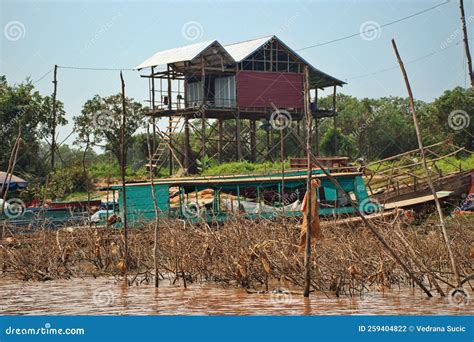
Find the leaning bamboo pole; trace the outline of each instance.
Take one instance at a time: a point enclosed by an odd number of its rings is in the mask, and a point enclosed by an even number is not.
[[[426,179],[433,196],[439,217],[441,229],[450,261],[452,270],[458,287],[462,289],[462,284],[454,258],[446,228],[445,221],[440,202],[433,184],[428,168],[425,156],[422,138],[418,123],[414,102],[412,91],[404,65],[399,53],[394,39],[392,39],[392,45],[404,79],[409,97],[409,103],[418,143],[423,167],[426,175]]]
[[[126,120],[126,108],[125,87],[125,83],[123,77],[122,71],[120,71],[121,86],[122,94],[121,92],[122,104],[122,114],[121,137],[121,147],[120,168],[122,187],[122,196],[123,194],[122,206],[123,218],[122,216],[123,230],[123,240],[124,246],[123,267],[125,279],[125,283],[128,283],[127,275],[128,263],[128,234],[127,217],[126,194],[125,176],[126,168],[125,138]]]
[[[307,129],[306,145],[307,155],[307,166],[308,170],[307,181],[307,222],[306,232],[305,251],[305,257],[304,261],[305,269],[304,297],[309,297],[311,278],[311,253],[312,219],[312,172],[311,139],[312,117],[310,108],[309,78],[309,74],[308,67],[305,66],[304,98],[304,106]]]
[[[159,234],[158,236],[159,226],[159,212],[156,197],[155,185],[154,180],[154,168],[150,166],[149,171],[150,184],[151,188],[152,195],[155,214],[154,239],[153,254],[154,268],[155,276],[154,281],[154,285],[156,288],[159,287],[158,258],[158,240]],[[152,161],[152,148],[150,144],[150,138],[149,125],[147,125],[147,142],[148,156],[150,165],[151,165]]]
[[[387,242],[382,235],[374,225],[365,217],[356,204],[347,193],[341,186],[337,180],[330,173],[317,159],[311,152],[308,148],[306,152],[311,155],[313,163],[324,173],[331,183],[335,186],[337,190],[345,195],[350,205],[354,210],[357,216],[359,216],[363,222],[382,245],[389,253],[396,262],[401,266],[404,271],[413,281],[416,284],[423,290],[428,297],[434,297],[431,293],[421,281],[408,267],[405,263],[391,246]],[[296,140],[301,146],[305,146],[303,142],[300,137],[294,134]]]

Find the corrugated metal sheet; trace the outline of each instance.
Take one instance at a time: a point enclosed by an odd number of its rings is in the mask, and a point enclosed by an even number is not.
[[[266,37],[260,38],[232,44],[226,45],[224,47],[234,59],[236,62],[240,62],[251,54],[271,39],[274,36],[268,36]]]
[[[273,103],[276,107],[283,108],[303,108],[303,80],[301,74],[276,72],[241,71],[237,73],[237,82],[238,106],[243,107],[266,107],[271,108]]]
[[[182,61],[188,61],[193,59],[197,56],[216,41],[208,41],[186,46],[167,50],[158,52],[154,55],[136,67],[136,69],[140,69],[153,66],[161,65],[165,65],[169,63],[174,63]]]
[[[140,69],[148,67],[186,61],[192,61],[213,44],[217,44],[224,54],[227,55],[229,60],[232,59],[238,63],[243,60],[265,44],[272,40],[276,40],[289,50],[304,63],[309,66],[310,74],[310,86],[321,88],[336,84],[341,86],[346,83],[337,79],[317,69],[309,63],[292,49],[275,36],[268,36],[252,40],[222,46],[217,40],[209,41],[191,45],[159,52],[154,55],[136,67],[136,69]]]

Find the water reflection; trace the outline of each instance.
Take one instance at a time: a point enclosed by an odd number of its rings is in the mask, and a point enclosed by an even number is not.
[[[42,314],[69,315],[99,315],[103,314],[116,315],[294,315],[403,314],[465,315],[474,312],[472,293],[470,303],[465,306],[457,306],[449,303],[448,299],[444,298],[427,299],[422,293],[409,289],[399,289],[377,293],[368,294],[361,297],[335,297],[317,293],[312,293],[309,298],[305,298],[299,293],[290,291],[267,294],[248,294],[245,290],[237,288],[227,288],[213,284],[193,284],[186,289],[163,281],[157,290],[151,285],[134,286],[128,287],[121,282],[117,284],[114,279],[80,279],[30,283],[25,283],[14,280],[0,279],[0,314],[23,314],[38,315]]]

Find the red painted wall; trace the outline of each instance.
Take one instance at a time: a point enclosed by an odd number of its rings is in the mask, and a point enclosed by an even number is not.
[[[303,79],[301,74],[292,73],[272,72],[240,71],[236,73],[237,93],[237,103],[239,107],[272,107],[271,103],[280,108],[303,108]]]

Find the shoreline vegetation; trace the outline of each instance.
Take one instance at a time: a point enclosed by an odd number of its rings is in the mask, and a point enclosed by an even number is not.
[[[297,219],[251,221],[239,216],[221,226],[210,226],[206,224],[189,224],[178,220],[161,222],[159,229],[158,252],[158,268],[160,281],[166,280],[186,286],[192,283],[212,282],[226,286],[244,287],[249,293],[271,291],[280,288],[302,289],[304,282],[304,254],[298,249],[300,223]],[[113,228],[95,227],[66,228],[55,231],[44,229],[26,233],[20,233],[7,228],[7,233],[0,244],[0,277],[16,279],[20,281],[42,281],[88,277],[114,277],[127,280],[130,285],[152,284],[154,276],[153,245],[154,224],[144,223],[128,231],[128,273],[124,275],[124,248],[121,230]],[[403,286],[414,286],[413,282],[384,249],[366,227],[359,223],[348,222],[322,221],[321,225],[324,238],[312,247],[314,255],[312,265],[311,290],[338,296],[349,296]],[[421,224],[405,226],[402,222],[393,223],[392,219],[379,219],[374,222],[388,243],[393,247],[415,275],[434,293],[445,295],[454,287],[453,275],[449,266],[449,258],[438,225],[433,215]],[[467,291],[473,292],[472,281],[466,278],[473,274],[474,246],[474,223],[472,218],[462,217],[453,217],[448,220],[448,228],[455,260]]]

